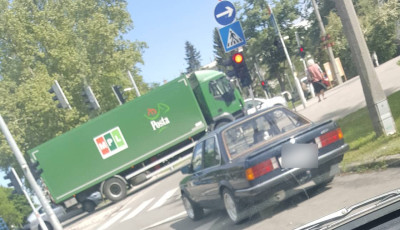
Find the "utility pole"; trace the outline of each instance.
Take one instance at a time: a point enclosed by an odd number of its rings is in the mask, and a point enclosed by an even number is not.
[[[339,85],[343,83],[340,75],[339,70],[336,64],[335,58],[334,56],[332,47],[329,45],[328,44],[327,49],[329,58],[332,70],[333,70],[333,74]],[[324,27],[321,17],[319,13],[318,5],[316,4],[315,0],[311,0],[314,8],[317,19],[318,20],[321,32],[321,37],[324,38],[325,38],[327,34]]]
[[[16,158],[24,173],[26,178],[30,184],[32,188],[36,194],[46,213],[49,217],[50,221],[52,225],[55,230],[61,230],[63,229],[58,219],[52,209],[49,203],[46,199],[41,189],[36,182],[23,155],[20,150],[10,132],[8,128],[1,115],[0,116],[0,127]]]
[[[346,0],[336,0],[335,2],[339,17],[340,17],[343,25],[343,29],[348,41],[352,55],[351,55],[359,73],[362,86],[369,113],[376,135],[379,136],[385,133],[386,135],[395,134],[396,129],[391,111],[385,94],[377,77],[366,42],[359,23],[352,1]]]
[[[267,7],[268,7],[275,25],[274,24],[275,27],[281,43],[283,47],[284,52],[290,68],[292,75],[294,79],[297,91],[302,103],[304,108],[306,108],[306,102],[303,91],[301,87],[300,83],[295,73],[295,69],[292,63],[282,36],[276,19],[268,3]]]

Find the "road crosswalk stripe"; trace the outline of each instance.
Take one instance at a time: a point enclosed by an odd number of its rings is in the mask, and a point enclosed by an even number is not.
[[[134,210],[127,216],[119,222],[123,222],[134,217],[147,207],[154,199],[155,198],[152,198],[142,203]]]
[[[99,228],[96,230],[104,230],[111,226],[113,224],[117,221],[128,212],[130,211],[130,208],[123,210],[113,217],[103,225]]]
[[[174,188],[176,189],[173,189],[167,192],[147,211],[150,211],[162,206],[169,198],[173,196],[173,195],[178,189],[179,188]]]

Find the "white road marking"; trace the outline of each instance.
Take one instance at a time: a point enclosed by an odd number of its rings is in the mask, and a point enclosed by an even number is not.
[[[178,188],[174,188],[176,189],[173,189],[167,192],[147,211],[150,211],[160,207],[178,190]]]
[[[146,208],[154,199],[155,198],[152,198],[142,203],[133,211],[127,216],[119,222],[123,222],[134,217]]]
[[[142,229],[142,230],[151,229],[155,227],[171,221],[177,219],[181,218],[187,215],[186,212],[187,211],[184,211],[176,215],[163,220],[152,225]]]
[[[130,208],[123,210],[119,212],[116,216],[113,217],[103,225],[99,228],[96,230],[102,230],[106,229],[116,222],[117,221],[128,212],[130,211]]]

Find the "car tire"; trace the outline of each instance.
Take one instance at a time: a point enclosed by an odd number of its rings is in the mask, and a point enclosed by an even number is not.
[[[48,230],[53,230],[53,226],[48,222],[45,222],[45,224]],[[41,230],[43,229],[41,227],[40,224],[38,229]]]
[[[222,193],[222,196],[225,208],[228,215],[231,220],[236,224],[240,223],[244,218],[245,217],[241,211],[242,211],[241,205],[239,203],[235,198],[230,190],[226,189],[224,189]]]
[[[94,201],[89,200],[85,200],[82,204],[82,207],[83,211],[90,213],[94,211],[96,206],[96,203],[95,205]]]
[[[114,202],[117,202],[125,198],[127,193],[127,187],[125,182],[119,178],[113,177],[105,181],[103,188],[103,192],[107,199],[108,199]]]
[[[186,194],[182,194],[182,201],[188,217],[194,221],[201,219],[201,218],[204,214],[204,209],[199,206],[192,201],[190,199]]]
[[[317,188],[323,188],[327,186],[327,185],[333,181],[334,177],[335,176],[324,176],[326,177],[319,178],[315,178],[314,181],[316,185]]]

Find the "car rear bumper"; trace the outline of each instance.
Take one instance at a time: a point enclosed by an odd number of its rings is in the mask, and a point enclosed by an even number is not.
[[[296,176],[307,173],[311,169],[298,168],[294,168],[289,170],[281,169],[283,173],[271,179],[265,181],[252,187],[244,189],[236,190],[234,193],[236,197],[241,198],[257,198],[257,194],[258,195],[262,193],[267,193],[271,195],[278,191],[299,187],[304,184],[299,184],[298,180],[295,179]],[[319,166],[331,165],[331,162],[339,163],[341,161],[344,154],[349,148],[348,144],[343,144],[343,145],[321,156],[319,156],[318,161]]]

